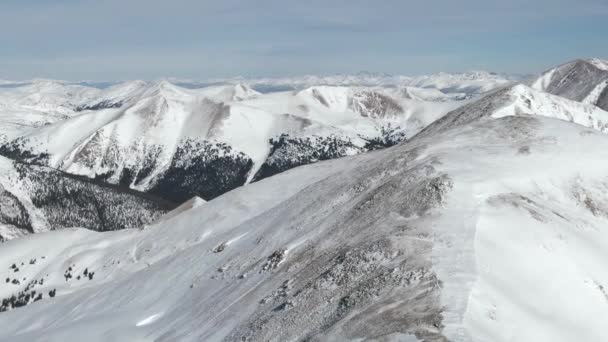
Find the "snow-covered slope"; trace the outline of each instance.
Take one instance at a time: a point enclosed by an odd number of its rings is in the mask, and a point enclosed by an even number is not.
[[[348,87],[316,86],[293,92],[281,92],[263,95],[242,84],[217,86],[195,89],[182,88],[165,81],[149,83],[134,81],[101,90],[93,99],[82,97],[75,114],[60,122],[22,130],[22,135],[9,140],[9,156],[48,154],[50,166],[75,174],[104,179],[110,183],[127,185],[138,190],[151,192],[177,202],[196,196],[210,199],[253,180],[258,180],[297,166],[317,161],[351,155],[394,144],[412,136],[441,115],[463,104],[461,99],[435,93],[432,99],[428,90],[418,90],[416,98],[406,96],[416,90]]]
[[[74,108],[82,101],[95,96],[101,91],[95,88],[75,85],[67,85],[59,82],[48,80],[40,80],[21,87],[14,87],[0,88],[0,103],[4,106],[12,106],[39,112],[58,115],[68,115],[72,113]]]
[[[479,120],[509,116],[526,115],[538,115],[572,122],[608,134],[608,113],[594,105],[584,104],[536,90],[522,84],[517,84],[494,91],[479,99],[452,111],[425,128],[419,135],[428,136],[433,135],[440,131]]]
[[[0,341],[59,341],[84,339],[88,341],[349,340],[369,339],[411,341],[423,340],[488,341],[600,341],[605,339],[605,318],[608,314],[607,284],[608,236],[604,228],[608,222],[608,163],[607,136],[593,129],[549,117],[504,111],[512,116],[493,117],[494,106],[488,106],[489,113],[465,120],[446,118],[431,135],[422,134],[404,144],[370,153],[300,167],[232,191],[200,206],[180,208],[177,214],[141,230],[98,233],[78,229],[39,234],[3,244],[0,250],[0,287],[5,312],[0,314]],[[462,112],[451,112],[448,117],[462,117]]]
[[[98,231],[115,230],[142,226],[153,221],[174,205],[131,191],[68,175],[46,167],[14,163],[8,159],[0,156],[0,242],[33,233],[38,233],[62,228],[83,227]]]
[[[152,193],[176,202],[182,202],[194,196],[210,199],[239,186],[309,163],[351,155],[393,145],[411,137],[451,110],[460,110],[467,113],[464,117],[490,113],[486,107],[493,106],[492,115],[540,114],[570,121],[606,132],[608,121],[606,112],[590,104],[582,104],[521,85],[511,85],[477,101],[465,100],[459,95],[447,95],[438,90],[411,87],[393,88],[317,86],[295,91],[260,94],[241,84],[192,89],[181,88],[165,81],[150,83],[134,81],[106,89],[92,99],[84,98],[76,108],[77,113],[57,123],[23,130],[16,140],[9,139],[2,150],[9,157],[48,155],[49,165],[72,174],[82,175]]]
[[[596,105],[608,111],[608,62],[597,59],[580,59],[559,66],[545,72],[538,78],[532,82],[532,87],[538,90],[544,91],[570,99],[584,103]]]
[[[47,80],[40,80],[21,86],[0,88],[0,135],[11,137],[18,136],[32,127],[39,127],[63,120],[76,114],[75,109],[83,102],[101,93],[99,89],[75,85],[67,85],[60,82]]]

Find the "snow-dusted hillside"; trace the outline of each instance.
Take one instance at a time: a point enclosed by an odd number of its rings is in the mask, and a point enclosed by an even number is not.
[[[172,201],[181,202],[195,195],[210,199],[239,186],[271,176],[297,166],[360,153],[393,145],[410,137],[447,112],[460,106],[481,93],[508,83],[513,77],[482,72],[457,74],[442,73],[428,76],[410,77],[362,73],[357,75],[313,76],[279,79],[236,79],[211,81],[217,85],[196,88],[196,83],[174,80],[187,88],[164,81],[153,82],[129,81],[101,89],[84,82],[74,83],[63,81],[39,80],[7,83],[0,91],[0,142],[4,156],[31,163],[31,157],[49,156],[48,165],[69,173],[98,179],[162,196]],[[295,90],[261,94],[254,89],[265,87]]]
[[[64,120],[76,114],[75,109],[83,102],[99,94],[100,90],[95,88],[64,84],[60,82],[45,80],[38,80],[21,86],[11,87],[0,87],[0,135],[11,137],[19,136],[24,131],[32,127],[39,127]]]
[[[454,111],[406,143],[375,152],[300,167],[225,194],[209,202],[184,206],[167,218],[141,230],[98,233],[80,229],[44,233],[5,243],[0,249],[0,294],[4,299],[0,316],[0,341],[59,341],[85,339],[89,341],[213,341],[356,340],[365,339],[411,341],[601,341],[605,339],[605,318],[608,314],[607,284],[608,236],[604,228],[608,222],[608,163],[607,136],[591,128],[529,112],[503,108],[526,108],[526,97],[537,94],[520,85],[492,94],[470,106],[471,111]]]
[[[17,133],[5,133],[3,155],[30,163],[33,156],[48,155],[48,165],[76,175],[81,175],[155,194],[175,202],[182,202],[193,196],[199,196],[208,200],[235,188],[276,174],[297,166],[356,154],[393,145],[411,137],[451,110],[463,110],[475,114],[470,109],[479,105],[460,93],[448,94],[432,87],[470,87],[476,84],[483,90],[506,84],[508,80],[486,73],[472,73],[458,76],[445,74],[418,78],[410,83],[426,88],[409,86],[393,88],[371,87],[313,86],[301,90],[261,94],[242,84],[212,86],[198,89],[182,88],[166,81],[154,82],[133,81],[102,89],[66,85],[44,81],[6,93],[3,102],[22,111],[39,89],[53,95],[47,117],[55,118],[52,113],[65,112],[60,119],[49,120],[41,125],[29,120],[30,116],[12,115],[10,111],[1,112],[4,121],[19,116],[22,120]],[[493,94],[501,100],[494,103],[496,116],[536,113],[568,120],[604,131],[608,122],[605,112],[587,101],[581,104],[520,85],[511,85]],[[488,111],[482,106],[481,111],[487,116]]]
[[[608,111],[608,62],[598,59],[580,59],[559,66],[545,72],[531,84],[533,88],[568,98],[569,99],[589,104],[595,105]]]
[[[81,90],[78,102],[66,97],[60,106],[72,108],[72,113],[63,120],[45,125],[23,125],[19,135],[10,134],[3,150],[9,158],[44,154],[49,156],[49,165],[72,174],[104,179],[111,184],[122,184],[138,190],[150,192],[178,202],[183,201],[195,195],[210,199],[253,180],[258,180],[300,165],[359,153],[392,145],[412,136],[441,115],[463,104],[463,98],[435,91],[414,88],[392,89],[361,87],[316,86],[297,91],[261,94],[242,84],[207,87],[199,89],[186,89],[164,81],[150,83],[135,81],[100,90]]]
[[[593,105],[581,103],[540,91],[535,90],[523,84],[517,84],[494,91],[479,99],[452,111],[425,128],[419,135],[430,136],[440,131],[479,120],[509,116],[528,115],[535,115],[558,119],[575,123],[608,134],[608,113],[600,108]]]
[[[64,228],[83,227],[98,231],[104,231],[138,227],[153,221],[174,205],[131,191],[68,175],[46,167],[14,163],[8,159],[0,156],[0,241],[16,238],[29,234]]]

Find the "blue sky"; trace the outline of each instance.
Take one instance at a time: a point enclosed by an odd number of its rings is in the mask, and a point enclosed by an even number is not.
[[[535,72],[578,57],[608,58],[608,0],[512,0],[504,1],[454,0],[375,0],[282,0],[171,0],[0,0],[0,79],[23,79],[39,77],[79,80],[155,79],[165,77],[201,79],[236,76],[281,76],[309,74],[353,73],[365,71],[415,75],[443,71],[485,70],[524,73]]]

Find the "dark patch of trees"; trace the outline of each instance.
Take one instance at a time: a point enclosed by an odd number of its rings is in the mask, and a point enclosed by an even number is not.
[[[177,149],[174,155],[170,166],[152,188],[150,192],[172,201],[182,202],[196,196],[209,200],[245,184],[247,176],[253,165],[252,160],[244,154],[233,150],[229,145],[222,143],[212,143],[201,140],[187,139]]]

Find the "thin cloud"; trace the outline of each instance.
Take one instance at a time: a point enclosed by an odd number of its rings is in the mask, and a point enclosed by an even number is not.
[[[454,1],[436,0],[419,1],[387,0],[310,0],[306,1],[266,0],[253,1],[237,0],[210,1],[184,0],[166,1],[162,0],[5,0],[0,3],[0,78],[50,77],[91,78],[102,76],[120,78],[151,78],[178,74],[183,77],[225,76],[239,74],[311,73],[333,68],[348,72],[364,70],[409,73],[455,69],[464,70],[484,67],[499,71],[530,71],[523,68],[572,57],[573,51],[578,55],[608,57],[608,47],[604,43],[608,19],[608,4],[603,0],[514,0],[501,2],[473,0]],[[412,56],[453,56],[452,60],[440,62],[416,58]],[[71,63],[71,68],[62,66]]]

